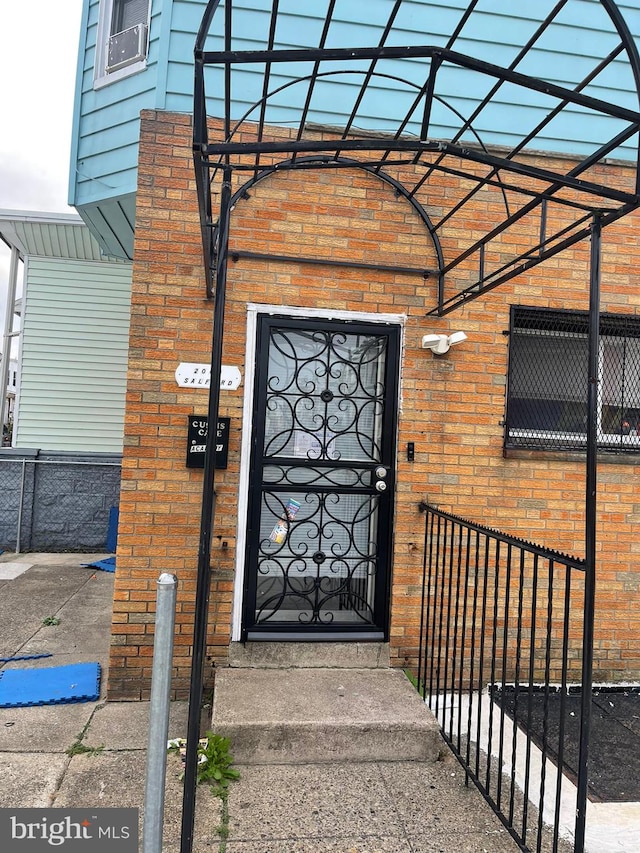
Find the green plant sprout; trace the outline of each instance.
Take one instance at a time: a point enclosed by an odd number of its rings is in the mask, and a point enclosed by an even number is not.
[[[82,731],[78,733],[74,742],[64,751],[68,756],[72,757],[76,755],[84,754],[97,755],[103,752],[104,748],[104,744],[94,747],[85,745],[82,741],[88,729],[90,720],[88,721]]]
[[[211,731],[207,731],[205,737],[199,740],[197,752],[197,784],[209,783],[213,795],[226,799],[229,782],[240,778],[240,773],[232,767],[233,758],[229,751],[230,743],[229,739]],[[179,755],[184,759],[186,748],[186,738],[177,738],[168,741],[168,752]],[[184,770],[179,777],[184,779]]]

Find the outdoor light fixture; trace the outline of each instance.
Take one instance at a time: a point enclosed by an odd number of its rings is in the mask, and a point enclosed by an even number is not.
[[[422,348],[429,349],[436,355],[443,355],[453,346],[462,342],[467,339],[467,335],[460,330],[449,335],[443,334],[427,334],[422,337]]]

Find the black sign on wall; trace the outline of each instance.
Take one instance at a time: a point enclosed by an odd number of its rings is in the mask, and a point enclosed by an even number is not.
[[[194,415],[188,417],[188,429],[186,459],[186,467],[195,468],[204,468],[205,451],[208,429],[208,417],[204,415]],[[216,432],[215,469],[227,469],[230,418],[223,417],[218,419]]]

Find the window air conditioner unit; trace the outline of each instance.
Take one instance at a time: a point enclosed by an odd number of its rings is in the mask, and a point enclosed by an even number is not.
[[[147,26],[141,23],[115,34],[111,35],[108,42],[106,72],[110,73],[145,58],[147,43]]]

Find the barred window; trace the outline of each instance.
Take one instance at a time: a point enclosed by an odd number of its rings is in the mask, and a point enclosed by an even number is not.
[[[588,371],[588,312],[554,311],[517,306],[511,310],[509,365],[506,419],[506,447],[570,450],[584,449],[586,445]],[[597,439],[600,448],[619,452],[640,452],[640,316],[602,314],[600,324],[599,366],[597,408]]]

